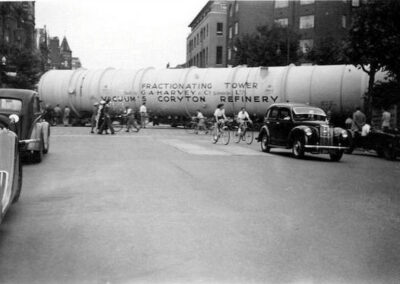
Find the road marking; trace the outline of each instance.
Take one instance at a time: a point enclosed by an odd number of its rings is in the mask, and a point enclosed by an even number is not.
[[[207,146],[206,144],[202,145],[184,142],[180,140],[174,139],[163,139],[162,142],[171,146],[177,149],[190,154],[199,155],[205,155],[228,156],[269,156],[270,154],[265,153],[253,149],[240,146],[236,145],[224,145],[216,144],[218,145],[211,144],[211,141]]]
[[[195,144],[183,142],[181,140],[169,139],[165,139],[160,141],[162,141],[162,142],[180,150],[187,153],[197,155],[208,155],[227,156],[231,154],[225,152],[214,149],[210,147],[205,147]]]

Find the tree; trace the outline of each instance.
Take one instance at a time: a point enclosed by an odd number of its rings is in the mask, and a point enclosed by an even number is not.
[[[235,50],[234,65],[246,64],[251,67],[254,66],[279,66],[286,65],[298,61],[298,35],[286,28],[279,26],[274,26],[270,28],[266,25],[257,27],[257,33],[244,35],[235,41]]]
[[[383,1],[371,0],[357,9],[354,16],[353,24],[350,30],[347,46],[346,54],[350,63],[364,70],[369,76],[368,90],[365,100],[365,111],[369,117],[371,114],[371,106],[374,82],[376,72],[381,69],[388,71],[395,79],[399,80],[400,70],[400,58],[399,54],[400,46],[400,1],[396,0],[387,0]]]
[[[317,42],[315,46],[311,50],[311,51],[304,56],[307,61],[310,61],[315,64],[322,65],[342,64],[345,62],[345,58],[343,44],[342,42],[330,36],[323,38]]]

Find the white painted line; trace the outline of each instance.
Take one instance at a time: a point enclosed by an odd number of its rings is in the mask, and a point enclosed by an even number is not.
[[[188,143],[183,142],[179,140],[167,139],[169,140],[161,140],[162,142],[171,146],[177,148],[177,149],[190,154],[199,155],[205,155],[224,156],[228,156],[232,154],[226,152],[217,150],[210,147],[204,147],[199,145]]]

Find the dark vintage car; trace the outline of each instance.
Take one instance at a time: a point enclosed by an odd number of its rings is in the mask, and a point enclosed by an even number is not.
[[[22,184],[22,166],[19,151],[19,140],[17,136],[13,131],[9,130],[9,127],[13,125],[13,120],[11,119],[9,125],[1,124],[0,129],[0,197],[1,201],[0,206],[0,224],[8,209],[12,203],[18,201],[20,195]]]
[[[15,132],[20,141],[20,151],[22,155],[28,155],[33,158],[34,161],[41,162],[43,155],[48,152],[50,144],[50,124],[43,119],[44,113],[38,94],[32,90],[12,89],[0,89],[0,128],[8,128],[10,124],[10,115],[18,115],[18,122],[14,123],[10,128]]]
[[[337,127],[333,127],[328,124],[326,114],[322,109],[302,104],[288,103],[272,104],[267,112],[264,124],[261,128],[257,139],[261,144],[261,148],[263,152],[269,152],[271,148],[283,148],[292,149],[293,156],[297,158],[302,158],[306,152],[318,154],[329,154],[332,161],[340,161],[345,150],[348,149],[349,142],[347,130]]]
[[[349,130],[352,138],[352,142],[350,146],[350,149],[345,152],[351,154],[356,148],[360,148],[367,151],[372,150],[376,152],[380,157],[384,157],[390,160],[395,160],[400,154],[400,132],[398,131],[392,130],[388,132],[384,132],[380,130],[372,129],[366,136],[362,136],[357,132],[351,131]]]

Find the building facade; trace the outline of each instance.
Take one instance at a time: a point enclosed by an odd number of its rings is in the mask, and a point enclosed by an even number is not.
[[[33,49],[35,45],[34,41],[35,25],[35,1],[24,1],[22,2],[0,2],[0,57],[7,57],[10,53],[12,49],[16,48],[20,49],[24,48],[29,49]]]
[[[353,8],[358,7],[364,0],[281,0],[259,1],[226,1],[218,1],[226,7],[226,20],[220,38],[225,37],[226,43],[222,45],[223,63],[216,66],[226,66],[235,64],[235,40],[246,34],[253,34],[257,32],[257,27],[265,25],[269,26],[278,25],[289,28],[300,36],[299,45],[299,49],[305,54],[309,52],[312,48],[322,41],[328,38],[339,42],[345,38],[351,24],[351,17]],[[206,47],[213,44],[215,49],[215,39],[207,38],[198,45],[196,39],[198,31],[197,28],[201,28],[205,25],[210,25],[207,11],[213,11],[209,7],[216,3],[210,0],[193,21],[190,26],[192,31],[187,40],[187,60],[188,66],[209,67],[214,66],[212,61],[207,64],[201,60],[202,56],[197,59],[197,55],[202,52],[202,44]],[[219,15],[219,22],[224,23],[223,15]],[[209,55],[206,59],[210,60]]]
[[[204,67],[222,67],[226,66],[226,35],[227,5],[227,1],[208,1],[207,3],[190,24],[191,32],[187,38],[187,49],[186,64],[189,68],[191,66]]]

